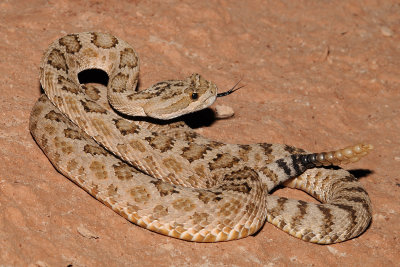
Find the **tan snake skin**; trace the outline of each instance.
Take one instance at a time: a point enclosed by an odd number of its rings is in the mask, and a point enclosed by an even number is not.
[[[184,80],[164,81],[140,92],[136,91],[139,67],[139,61],[134,49],[122,40],[111,35],[97,32],[68,34],[57,40],[48,48],[43,57],[40,70],[40,80],[46,95],[42,95],[33,108],[30,121],[30,129],[34,138],[55,167],[63,174],[96,198],[133,223],[158,233],[185,240],[200,242],[212,242],[239,239],[255,233],[267,221],[294,236],[309,242],[324,244],[346,241],[363,233],[371,221],[371,204],[367,193],[352,175],[343,169],[320,167],[356,161],[370,150],[373,146],[362,144],[331,152],[314,154],[287,145],[271,144],[233,145],[209,140],[201,136],[182,123],[156,124],[132,116],[148,116],[160,119],[168,119],[212,105],[217,95],[217,87],[196,73]],[[287,186],[304,190],[319,200],[321,205],[269,195],[273,188],[282,183]],[[108,87],[92,84],[80,85],[77,73],[92,68],[104,70],[109,76]]]

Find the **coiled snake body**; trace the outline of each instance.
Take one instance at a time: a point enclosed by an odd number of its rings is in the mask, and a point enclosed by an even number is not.
[[[181,123],[158,125],[142,120],[135,120],[139,115],[160,119],[169,119],[207,107],[213,103],[217,94],[217,86],[195,73],[186,79],[160,82],[143,91],[136,91],[139,67],[139,60],[133,48],[121,39],[105,33],[88,32],[67,35],[53,42],[43,56],[40,71],[40,80],[46,95],[41,96],[31,112],[30,129],[36,141],[53,164],[59,171],[106,205],[133,223],[159,233],[181,239],[199,242],[212,242],[237,239],[253,234],[267,221],[292,235],[307,241],[324,244],[344,241],[359,235],[366,229],[371,219],[371,207],[368,194],[350,173],[342,169],[322,168],[321,165],[335,165],[357,160],[371,149],[371,145],[358,145],[327,153],[312,154],[287,145],[273,144],[235,145],[208,140]],[[282,182],[286,186],[304,190],[322,202],[317,204],[267,194]],[[107,89],[99,85],[80,85],[77,74],[85,69],[102,69],[110,76]]]

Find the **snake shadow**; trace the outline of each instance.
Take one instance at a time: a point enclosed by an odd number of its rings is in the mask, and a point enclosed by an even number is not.
[[[174,119],[166,120],[157,119],[146,117],[134,117],[125,115],[114,109],[113,109],[115,113],[124,118],[129,120],[138,121],[144,121],[155,124],[160,125],[165,125],[173,123],[182,121],[191,128],[194,129],[211,126],[217,119],[214,111],[210,107],[202,110],[181,116]]]
[[[351,170],[347,170],[358,180],[363,179],[375,173],[374,172],[374,171],[367,169],[349,169]]]

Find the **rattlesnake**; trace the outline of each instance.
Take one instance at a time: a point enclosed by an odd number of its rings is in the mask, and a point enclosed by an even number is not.
[[[371,149],[371,145],[358,145],[328,153],[313,154],[287,145],[273,144],[234,145],[209,140],[180,122],[155,124],[142,116],[148,116],[158,119],[169,119],[207,107],[213,103],[217,95],[217,86],[196,73],[184,80],[171,80],[158,83],[143,91],[136,91],[139,67],[139,60],[133,48],[121,39],[105,33],[87,32],[67,35],[52,43],[43,56],[40,69],[40,82],[46,94],[41,96],[32,110],[30,121],[30,130],[36,141],[53,164],[59,171],[96,198],[133,223],[158,233],[185,240],[200,242],[214,242],[242,238],[255,233],[267,221],[294,236],[313,243],[327,244],[347,240],[363,233],[371,221],[371,204],[367,193],[350,173],[340,168],[330,168],[321,166],[356,161]],[[300,189],[309,193],[321,202],[317,204],[270,195],[270,190],[282,183],[286,186]],[[108,87],[91,84],[80,84],[77,74],[86,69],[101,69],[109,75]]]

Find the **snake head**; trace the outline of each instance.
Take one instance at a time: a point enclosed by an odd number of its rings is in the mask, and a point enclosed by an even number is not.
[[[216,100],[218,88],[215,84],[205,79],[200,74],[193,74],[184,80],[177,80],[161,82],[144,91],[147,91],[153,95],[142,107],[145,114],[150,117],[160,119],[172,119],[183,115],[201,110],[211,105]]]

